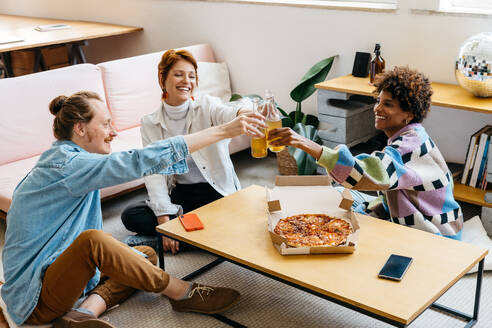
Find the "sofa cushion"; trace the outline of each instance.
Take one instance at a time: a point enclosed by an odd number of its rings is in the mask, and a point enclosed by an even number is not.
[[[40,156],[36,156],[16,161],[8,164],[0,165],[0,210],[7,212],[9,208],[11,203],[14,190],[17,185],[29,172],[33,168],[39,157]]]
[[[160,104],[162,92],[158,82],[157,71],[157,67],[164,51],[101,63],[97,65],[101,70],[106,92],[106,98],[113,120],[116,129],[120,131],[140,125],[140,121],[143,116],[156,110]],[[209,45],[205,44],[182,48],[191,52],[197,61],[214,62],[215,58],[212,49]]]
[[[224,102],[228,102],[231,97],[231,91],[229,73],[226,63],[198,62],[198,67],[197,71],[198,79],[198,86],[194,93],[195,97],[199,97],[205,95],[210,95],[218,97]]]
[[[25,159],[3,165],[0,166],[0,210],[7,212],[10,206],[14,189],[26,174],[27,175],[34,166],[39,158],[39,156],[35,156],[30,158]],[[139,128],[133,128],[118,133],[118,136],[112,141],[112,150],[113,152],[129,150],[142,147]],[[127,183],[102,189],[101,192],[101,197],[104,198],[115,194],[144,184],[143,179],[139,179]]]
[[[60,95],[70,95],[78,91],[84,90],[97,92],[104,99],[104,90],[100,70],[93,64],[82,64],[18,77],[4,79],[0,79],[0,109],[1,113],[0,128],[2,135],[0,158],[0,165],[11,162],[32,157],[40,154],[49,147],[55,139],[52,130],[52,126],[54,117],[49,111],[48,107],[51,100]]]

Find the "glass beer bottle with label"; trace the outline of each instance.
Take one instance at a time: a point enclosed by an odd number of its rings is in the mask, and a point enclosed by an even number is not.
[[[265,100],[262,106],[262,113],[265,117],[265,121],[268,126],[267,131],[267,144],[270,151],[275,152],[279,152],[283,150],[286,146],[281,146],[275,147],[271,146],[268,140],[268,131],[273,129],[282,127],[282,122],[280,114],[276,106],[273,94],[268,88],[265,92]]]
[[[252,157],[257,158],[263,158],[267,156],[267,146],[266,135],[266,131],[261,131],[265,134],[263,138],[256,138],[252,137],[251,140],[251,153]],[[258,106],[259,100],[258,98],[254,98],[253,100],[252,98],[253,106],[253,110],[254,112],[258,112]]]
[[[376,44],[374,52],[375,54],[374,58],[371,60],[370,65],[370,85],[373,85],[376,77],[379,74],[384,72],[385,68],[385,61],[381,56],[381,48],[380,44]]]

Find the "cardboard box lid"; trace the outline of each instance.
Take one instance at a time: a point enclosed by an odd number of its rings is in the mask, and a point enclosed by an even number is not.
[[[296,176],[282,176],[276,175],[275,186],[331,186],[332,179],[329,175],[323,176],[316,175]]]

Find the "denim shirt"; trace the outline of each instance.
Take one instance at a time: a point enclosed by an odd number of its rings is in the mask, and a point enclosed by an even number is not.
[[[50,264],[84,231],[90,229],[102,229],[102,218],[99,189],[123,183],[152,174],[179,174],[186,173],[188,169],[185,158],[190,153],[182,135],[168,139],[155,142],[142,149],[114,153],[107,155],[89,153],[71,141],[55,141],[51,148],[43,153],[34,167],[18,185],[14,191],[12,204],[8,212],[5,246],[3,250],[3,260],[5,283],[1,290],[9,314],[15,323],[19,325],[26,321],[36,306],[40,295],[44,273]],[[84,293],[94,288],[99,283],[99,270],[87,284]]]

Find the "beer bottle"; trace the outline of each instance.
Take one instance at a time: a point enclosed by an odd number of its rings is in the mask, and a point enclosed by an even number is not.
[[[376,44],[375,47],[374,54],[375,52],[375,57],[371,60],[370,67],[370,84],[372,85],[374,82],[376,75],[381,73],[384,71],[385,67],[385,60],[381,57],[380,48],[380,44]]]
[[[268,88],[265,92],[265,101],[263,105],[263,114],[265,117],[265,121],[268,126],[267,131],[267,135],[270,130],[277,128],[281,128],[282,126],[281,116],[276,106],[273,94]],[[270,151],[275,152],[279,152],[283,150],[286,146],[281,146],[275,147],[271,146],[267,136],[267,144]]]
[[[257,138],[251,137],[251,153],[252,157],[257,158],[263,158],[267,156],[267,146],[266,135],[266,131],[261,131],[265,134],[263,138]],[[258,112],[258,106],[259,100],[258,98],[254,98],[252,99],[253,105],[253,110],[254,112]]]

